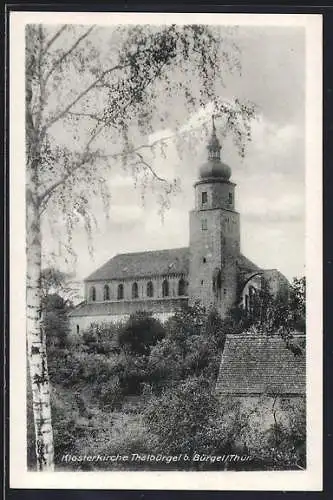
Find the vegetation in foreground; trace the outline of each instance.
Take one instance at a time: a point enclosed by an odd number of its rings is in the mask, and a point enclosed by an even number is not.
[[[71,305],[57,293],[48,293],[44,302],[52,408],[56,470],[134,469],[183,469],[188,470],[245,469],[276,470],[305,468],[305,407],[288,407],[289,420],[276,422],[265,430],[249,424],[250,414],[236,402],[220,401],[214,391],[226,334],[240,333],[249,328],[264,329],[268,319],[272,327],[271,311],[276,310],[274,328],[287,332],[286,347],[294,348],[289,336],[292,323],[300,325],[304,303],[298,281],[293,293],[283,305],[280,297],[275,304],[263,296],[259,315],[254,312],[251,318],[247,318],[239,311],[233,311],[229,318],[222,320],[213,309],[207,313],[199,306],[189,307],[176,314],[164,325],[144,312],[132,316],[124,324],[99,326],[94,324],[75,342],[69,338],[67,315]],[[250,461],[242,462],[179,461],[175,462],[138,461],[132,464],[119,461],[111,462],[68,461],[68,456],[121,456],[144,455],[148,453],[155,456],[162,453],[165,457],[180,455],[222,456],[229,454],[252,457]],[[28,465],[31,470],[35,468],[34,438],[31,397],[28,397]]]

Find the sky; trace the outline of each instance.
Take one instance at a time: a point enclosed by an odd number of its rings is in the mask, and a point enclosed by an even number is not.
[[[262,268],[278,268],[288,279],[305,274],[304,228],[305,222],[305,51],[304,29],[300,27],[250,27],[242,26],[236,28],[236,40],[240,50],[242,66],[242,75],[227,75],[221,98],[228,100],[236,97],[253,101],[258,108],[257,117],[252,126],[252,142],[247,146],[245,158],[240,158],[232,141],[227,138],[222,143],[221,157],[232,169],[232,181],[236,183],[236,209],[241,214],[241,252]],[[172,145],[167,150],[167,158],[158,155],[153,162],[157,173],[168,178],[179,177],[181,181],[181,191],[171,198],[171,205],[161,220],[155,195],[149,192],[143,205],[140,191],[134,187],[132,177],[120,167],[113,168],[109,181],[112,194],[109,219],[106,219],[100,204],[96,203],[96,216],[99,227],[93,231],[93,255],[89,254],[86,234],[82,227],[77,227],[74,233],[73,246],[77,256],[75,271],[77,279],[81,280],[114,255],[120,253],[187,246],[189,239],[189,212],[194,206],[194,193],[193,184],[197,179],[200,166],[207,156],[206,146],[207,140],[203,134],[193,151],[187,151],[180,159]],[[57,251],[58,239],[52,238],[49,230],[44,227],[44,255]],[[209,106],[191,116],[190,123],[196,125],[203,118],[208,120],[211,110]],[[170,134],[168,127],[156,131],[152,139]],[[63,257],[59,256],[53,264],[64,269]],[[184,126],[188,126],[188,121],[184,119]]]

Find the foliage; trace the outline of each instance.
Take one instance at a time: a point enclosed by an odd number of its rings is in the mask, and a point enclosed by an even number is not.
[[[301,278],[294,278],[288,289],[282,289],[275,295],[272,294],[267,281],[263,280],[261,289],[257,291],[253,298],[251,310],[247,311],[240,307],[236,307],[231,310],[227,321],[234,333],[242,333],[251,329],[258,333],[264,333],[269,335],[279,333],[286,342],[286,347],[292,351],[296,356],[304,353],[305,344],[305,340],[299,340],[294,337],[295,332],[306,334],[305,302],[306,282],[305,277]]]
[[[215,114],[224,119],[224,133],[231,133],[240,155],[244,156],[245,146],[251,135],[250,123],[255,116],[253,104],[236,100],[231,104],[215,98],[223,82],[224,70],[240,69],[236,52],[216,28],[201,25],[119,26],[113,29],[67,25],[53,27],[40,24],[26,24],[25,61],[26,173],[28,290],[27,305],[33,313],[28,328],[30,370],[32,382],[38,375],[43,384],[34,408],[48,408],[50,402],[47,370],[45,337],[39,314],[42,309],[42,216],[47,215],[52,234],[59,243],[60,254],[66,248],[66,257],[74,256],[72,241],[74,228],[82,223],[88,236],[89,248],[92,252],[92,229],[95,222],[93,201],[102,200],[105,213],[109,212],[110,193],[108,183],[110,168],[118,158],[142,188],[142,197],[148,185],[157,189],[161,215],[170,203],[170,195],[178,190],[178,179],[167,180],[159,176],[151,163],[156,151],[156,143],[151,144],[149,135],[160,127],[162,120],[177,133],[185,114],[177,115],[180,110],[197,111],[212,103]],[[38,460],[52,471],[51,423],[42,418],[42,410],[35,409],[36,427],[45,427]],[[169,106],[175,95],[179,98],[177,106]],[[52,273],[45,277],[52,281],[54,277]],[[61,331],[64,325],[56,325],[57,330]],[[157,147],[162,145],[163,152],[163,141],[157,141]],[[51,330],[55,329],[54,324],[47,327]],[[161,109],[161,96],[165,98]],[[35,349],[30,348],[34,339]]]
[[[92,323],[89,328],[82,333],[82,337],[83,345],[89,353],[94,353],[105,354],[117,352],[119,351],[119,335],[122,330],[124,325],[120,323],[116,324],[104,324]]]
[[[285,400],[280,405],[290,419],[280,419],[277,412],[275,423],[264,429],[258,416],[265,403],[259,401],[256,408],[246,408],[236,401],[221,401],[214,391],[226,332],[230,332],[234,322],[229,318],[222,320],[214,310],[207,312],[197,304],[176,314],[163,327],[146,314],[133,315],[129,321],[119,325],[94,325],[84,333],[81,341],[63,346],[55,345],[49,352],[49,368],[52,387],[52,409],[56,462],[58,470],[128,470],[131,466],[127,464],[98,462],[94,463],[64,463],[61,458],[67,454],[86,455],[93,454],[108,455],[140,453],[190,454],[194,453],[220,455],[231,453],[250,455],[254,458],[244,464],[196,462],[169,464],[166,469],[204,470],[239,469],[248,470],[285,470],[305,467],[305,409]],[[148,326],[148,334],[143,334],[148,344],[144,349],[144,340],[120,344],[115,349],[115,340],[128,337],[128,331],[142,332]],[[33,431],[30,424],[28,453],[31,467],[33,454]],[[49,305],[51,310],[61,304],[59,298],[52,296]],[[162,465],[140,464],[141,469],[158,469]],[[162,332],[163,337],[156,341],[156,335]]]
[[[197,304],[192,307],[188,306],[169,319],[165,326],[166,332],[165,338],[151,349],[148,364],[149,375],[151,388],[155,392],[160,392],[163,387],[191,376],[199,376],[203,375],[212,381],[216,380],[225,339],[224,323],[214,309],[207,314],[201,306]]]
[[[70,307],[73,305],[73,301],[77,299],[78,295],[78,285],[74,280],[73,282],[73,277],[70,273],[64,272],[52,266],[41,269],[41,289],[43,300],[45,300],[49,295],[55,294],[62,297],[65,302],[66,306]]]
[[[149,354],[151,347],[153,346],[165,336],[165,331],[161,323],[156,319],[147,313],[145,312],[140,312],[131,315],[119,335],[119,342],[121,347],[135,354]]]
[[[293,278],[290,294],[289,300],[289,304],[290,310],[292,314],[292,319],[295,329],[300,331],[305,332],[306,328],[305,320],[306,312],[306,279],[304,275],[303,277],[299,278]]]
[[[304,469],[306,465],[305,460],[306,425],[305,420],[305,398],[285,399],[278,397],[273,397],[263,394],[258,399],[248,401],[235,397],[221,400],[220,412],[225,430],[225,438],[224,449],[226,453],[235,453],[252,456],[246,467],[250,470],[287,470]],[[233,468],[230,463],[228,468]]]
[[[47,347],[49,350],[57,346],[61,348],[66,346],[69,331],[68,318],[68,313],[70,309],[67,304],[67,303],[62,297],[57,294],[46,295],[43,301],[44,306],[43,323],[45,330],[47,343]]]
[[[203,377],[191,377],[167,389],[158,397],[151,400],[144,413],[145,422],[149,431],[157,436],[159,449],[166,453],[176,455],[180,453],[187,454],[192,457],[195,452],[214,454],[222,454],[225,435],[218,414],[219,401],[213,394],[209,382]],[[193,468],[193,462],[189,467]]]
[[[108,212],[110,195],[107,181],[110,165],[120,160],[144,193],[148,185],[155,188],[162,211],[169,206],[169,195],[178,190],[178,181],[164,179],[154,170],[153,157],[158,151],[163,153],[169,140],[163,139],[151,144],[148,135],[165,126],[176,132],[171,135],[180,153],[179,145],[191,140],[191,133],[180,130],[184,117],[212,102],[216,117],[221,117],[222,133],[232,135],[240,154],[244,156],[245,146],[251,135],[250,124],[255,114],[253,104],[235,99],[232,103],[217,99],[225,73],[240,70],[238,48],[218,27],[199,25],[168,25],[161,27],[142,25],[119,26],[110,28],[94,26],[87,27],[66,25],[55,27],[29,24],[26,29],[26,93],[28,169],[38,169],[38,175],[32,178],[38,182],[38,202],[40,214],[46,211],[50,221],[63,219],[67,232],[67,242],[60,241],[71,254],[72,250],[71,237],[74,226],[82,221],[89,235],[96,220],[93,214],[91,201],[97,197],[103,200],[104,208]],[[66,141],[59,137],[59,130],[66,131]],[[177,94],[177,107],[169,105]],[[51,224],[52,231],[57,229]]]

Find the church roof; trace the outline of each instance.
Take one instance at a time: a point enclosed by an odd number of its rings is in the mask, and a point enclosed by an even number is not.
[[[248,396],[261,394],[278,395],[305,395],[305,354],[296,355],[286,347],[284,340],[278,335],[271,336],[265,335],[242,334],[227,336],[221,363],[217,386],[218,394]]]
[[[240,254],[238,258],[238,266],[241,273],[247,274],[252,273],[252,274],[256,272],[261,271],[261,268],[260,268],[250,260],[242,254]]]
[[[189,262],[190,252],[189,247],[176,248],[161,250],[130,253],[116,255],[87,277],[85,281],[109,280],[114,279],[123,279],[158,276],[158,275],[183,274],[187,275],[189,271]],[[238,266],[241,274],[248,273],[253,273],[261,269],[248,259],[241,253],[238,258]]]
[[[150,277],[159,275],[182,274],[187,275],[189,270],[189,247],[150,251],[122,254],[118,254],[112,258],[86,278],[85,281],[107,280],[116,279],[123,279],[139,277]]]
[[[141,299],[121,301],[101,302],[84,302],[80,304],[69,313],[69,317],[78,317],[113,316],[120,316],[128,314],[133,314],[139,311],[144,311],[148,313],[166,313],[171,312],[173,313],[181,308],[188,303],[188,297],[185,296],[178,297],[156,298],[147,300]]]

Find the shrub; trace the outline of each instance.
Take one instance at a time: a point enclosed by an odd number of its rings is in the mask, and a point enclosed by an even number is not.
[[[225,436],[224,428],[220,424],[218,413],[219,402],[212,392],[209,382],[203,378],[192,377],[165,390],[161,396],[153,398],[146,408],[144,415],[146,425],[149,431],[157,437],[159,449],[166,453],[175,455],[179,453],[187,454],[191,457],[195,452],[212,454],[222,452]],[[189,467],[201,467],[202,464],[191,463]],[[185,462],[184,467],[188,467]]]
[[[123,327],[123,323],[111,324],[102,324],[92,323],[88,329],[83,332],[82,339],[83,345],[86,347],[88,352],[92,353],[107,354],[114,353],[119,351],[119,333]]]
[[[133,353],[142,355],[149,354],[151,347],[155,345],[160,340],[165,336],[165,329],[161,323],[146,312],[139,312],[131,316],[119,333],[119,343],[121,347]]]

